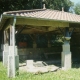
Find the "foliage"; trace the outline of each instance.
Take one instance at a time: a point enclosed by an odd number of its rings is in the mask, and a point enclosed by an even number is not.
[[[75,13],[79,15],[80,15],[80,3],[77,3],[74,8]]]
[[[50,42],[52,47],[55,46],[62,46],[63,42],[63,36],[61,35],[53,35],[49,38],[50,40]]]
[[[73,4],[70,0],[60,0],[62,1],[58,0],[42,0],[44,1],[40,0],[0,0],[0,14],[6,11],[10,11],[13,10],[11,11],[16,10],[20,10],[33,9],[38,9],[42,8],[42,4],[45,3],[46,4],[46,8],[53,9],[61,10],[63,5],[65,11],[69,11],[69,8],[74,5]]]
[[[46,2],[47,8],[51,8],[57,10],[55,9],[60,10],[62,10],[62,7],[64,7],[64,11],[67,11],[68,12],[70,7],[74,5],[73,2],[72,2],[69,0],[60,0],[62,1],[56,0],[45,0]]]
[[[13,10],[11,11],[16,10],[21,10],[26,9],[24,10],[28,9],[41,8],[40,2],[41,4],[40,0],[0,0],[0,13],[5,12],[3,11],[8,11]]]

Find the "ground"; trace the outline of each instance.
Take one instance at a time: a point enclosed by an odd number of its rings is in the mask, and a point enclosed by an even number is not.
[[[3,67],[2,62],[0,62],[0,80],[80,80],[80,68],[79,68],[79,62],[78,65],[76,64],[73,65],[73,68],[69,70],[66,71],[60,70],[54,72],[49,72],[49,73],[40,74],[40,73],[36,75],[31,73],[27,73],[27,72],[20,71],[18,76],[16,76],[16,78],[12,79],[7,77],[7,69],[5,67]],[[77,66],[77,67],[76,67]]]

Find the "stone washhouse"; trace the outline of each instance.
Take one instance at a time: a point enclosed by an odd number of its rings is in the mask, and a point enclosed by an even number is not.
[[[5,12],[1,15],[0,22],[0,39],[1,51],[0,55],[3,59],[3,64],[4,66],[8,66],[8,76],[11,77],[15,77],[16,73],[16,72],[19,68],[19,62],[21,61],[33,59],[34,60],[48,60],[53,59],[59,57],[60,57],[61,61],[61,67],[64,69],[70,69],[71,67],[72,59],[76,57],[76,58],[80,56],[76,56],[74,55],[78,55],[80,51],[79,46],[80,46],[80,42],[79,38],[80,34],[80,15],[78,15],[62,11],[47,9],[34,9],[32,10],[25,10],[13,11]]]

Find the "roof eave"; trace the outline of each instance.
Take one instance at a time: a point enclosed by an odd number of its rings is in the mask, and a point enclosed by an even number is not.
[[[79,25],[80,22],[71,21],[61,20],[51,19],[41,18],[31,17],[19,16],[16,16],[17,19],[18,18],[30,19],[34,19],[43,20],[52,21],[56,21],[68,23],[78,23]],[[0,20],[0,27],[2,23],[2,19],[3,20],[6,18],[14,18],[15,16],[15,15],[6,14],[2,14]],[[3,26],[2,25],[2,27],[3,27]]]
[[[7,14],[16,13],[19,12],[17,13],[22,12],[27,12],[38,11],[43,11],[47,9],[32,9],[30,10],[24,10],[12,11],[5,12],[2,14]]]

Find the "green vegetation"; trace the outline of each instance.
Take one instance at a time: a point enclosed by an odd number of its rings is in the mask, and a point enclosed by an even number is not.
[[[39,74],[37,75],[29,73],[21,72],[20,73],[17,77],[16,75],[16,78],[11,79],[13,78],[8,78],[7,75],[7,70],[4,66],[3,68],[1,61],[0,63],[0,80],[80,80],[80,68],[74,68],[70,70],[66,71],[58,70],[60,71],[46,73],[42,74]]]
[[[80,2],[76,4],[74,8],[75,13],[79,15],[80,15]]]
[[[74,5],[73,2],[72,2],[69,0],[60,0],[62,1],[58,0],[0,0],[0,14],[1,14],[6,11],[12,11],[17,10],[21,10],[34,9],[41,9],[43,4],[45,3],[46,4],[46,8],[49,9],[63,10],[62,9],[62,5],[64,7],[64,11],[67,11],[68,12],[70,7]]]

